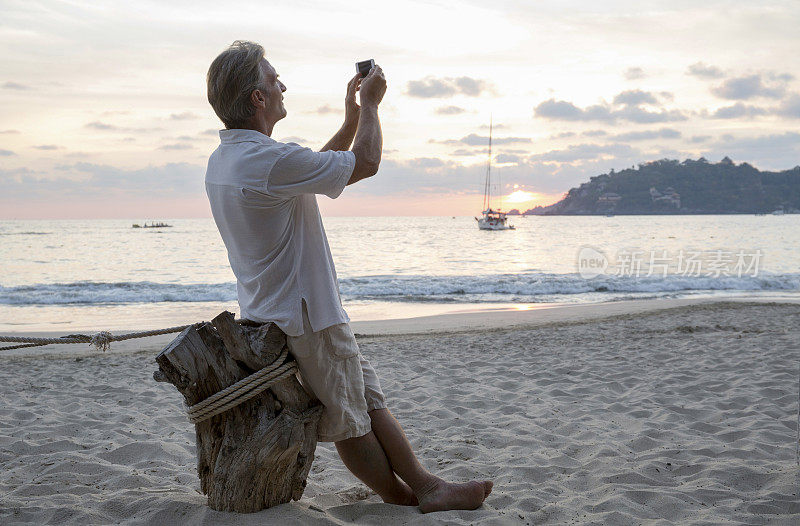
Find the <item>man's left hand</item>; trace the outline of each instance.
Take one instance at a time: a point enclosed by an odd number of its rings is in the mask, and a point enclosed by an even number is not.
[[[362,78],[359,72],[348,82],[345,103],[345,122],[357,123],[360,115],[360,106],[356,101],[356,93],[359,89]]]

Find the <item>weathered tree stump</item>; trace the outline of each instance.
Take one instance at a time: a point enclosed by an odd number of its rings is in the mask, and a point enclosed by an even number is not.
[[[198,460],[198,470],[202,491],[208,495],[208,505],[215,510],[249,513],[301,498],[316,449],[317,427],[322,411],[319,401],[308,395],[293,374],[249,400],[220,414],[196,424],[196,441]],[[237,325],[231,312],[223,312],[212,321],[195,324],[182,332],[155,358],[160,368],[154,374],[155,380],[172,383],[183,395],[188,406],[195,404],[274,362],[286,347],[286,336],[274,323]]]

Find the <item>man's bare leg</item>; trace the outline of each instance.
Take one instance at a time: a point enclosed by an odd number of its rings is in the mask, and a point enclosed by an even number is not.
[[[418,502],[412,490],[395,475],[383,450],[383,449],[372,431],[366,435],[335,442],[337,450],[346,467],[357,477],[380,496],[386,503],[418,506]]]
[[[417,498],[422,512],[439,511],[454,509],[476,509],[492,490],[492,481],[473,481],[462,484],[449,483],[429,473],[418,461],[400,425],[387,409],[380,409],[369,412],[372,422],[372,432],[365,436],[336,443],[337,448],[348,469],[383,497],[379,487],[384,491],[393,486],[393,482],[386,472],[380,457],[385,459],[386,467],[406,482]],[[373,480],[376,486],[372,486],[368,480]],[[376,445],[380,448],[380,452],[374,449]]]
[[[492,490],[493,483],[489,481],[472,481],[461,484],[449,483],[427,471],[418,461],[400,425],[388,409],[379,409],[369,413],[372,420],[372,429],[382,446],[395,473],[409,485],[419,500],[419,506],[422,513],[455,509],[474,509],[479,507]]]

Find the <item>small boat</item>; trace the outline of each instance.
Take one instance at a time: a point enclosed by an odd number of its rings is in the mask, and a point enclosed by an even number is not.
[[[779,209],[772,212],[771,215],[784,215],[785,213],[786,212],[782,209]]]
[[[500,209],[495,210],[491,208],[490,199],[491,201],[491,166],[492,156],[491,152],[492,134],[492,123],[490,118],[489,154],[485,184],[482,217],[480,218],[474,217],[478,224],[479,229],[484,230],[511,230],[516,228],[512,225],[508,224],[507,218],[507,214],[500,211]]]
[[[166,223],[160,222],[157,223],[155,222],[148,224],[145,222],[143,225],[135,224],[132,225],[132,228],[165,228],[172,227],[172,225]]]

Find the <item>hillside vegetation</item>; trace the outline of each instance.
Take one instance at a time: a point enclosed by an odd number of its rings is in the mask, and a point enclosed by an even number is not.
[[[777,210],[796,213],[800,208],[800,166],[780,172],[761,171],[746,163],[736,164],[726,157],[718,163],[709,163],[704,159],[679,161],[666,159],[641,164],[637,167],[591,177],[589,181],[569,190],[562,200],[552,205],[527,210],[524,214],[555,215],[629,214],[708,214],[731,213],[768,213]]]

